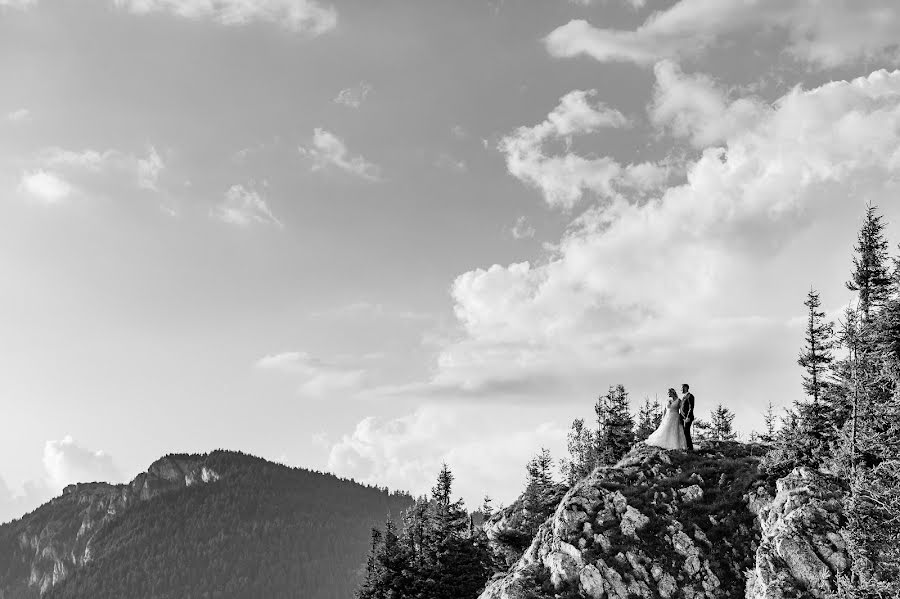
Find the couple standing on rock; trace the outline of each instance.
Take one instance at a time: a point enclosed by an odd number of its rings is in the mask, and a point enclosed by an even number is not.
[[[669,388],[668,393],[670,399],[665,413],[658,428],[646,439],[645,444],[661,447],[666,449],[693,450],[690,428],[694,420],[694,406],[695,402],[693,394],[689,390],[689,386],[686,382],[682,387],[682,395],[680,399],[674,388]]]

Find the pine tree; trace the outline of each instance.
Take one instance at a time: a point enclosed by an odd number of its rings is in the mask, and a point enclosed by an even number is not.
[[[870,317],[873,310],[880,306],[887,297],[892,282],[888,272],[887,242],[884,236],[884,228],[883,217],[877,213],[877,206],[868,205],[863,224],[858,234],[857,242],[854,248],[856,254],[853,259],[854,270],[846,285],[849,290],[858,292],[863,319],[867,321]]]
[[[818,292],[811,288],[804,303],[808,314],[803,348],[798,359],[798,364],[806,370],[802,378],[803,389],[810,399],[806,401],[796,401],[795,406],[799,421],[799,435],[795,442],[797,453],[797,459],[804,463],[812,465],[821,461],[828,453],[835,436],[835,428],[832,424],[826,399],[834,397],[829,392],[831,385],[829,378],[830,369],[833,362],[834,335],[833,324],[824,320],[825,313],[820,310],[821,304]]]
[[[597,453],[600,463],[604,464],[613,465],[626,454],[635,443],[634,422],[629,410],[628,394],[623,385],[610,386],[607,394],[599,397],[595,405],[595,411],[598,420]]]
[[[589,474],[597,464],[597,441],[595,432],[586,427],[584,419],[575,419],[567,436],[567,447],[570,457],[561,461],[560,468],[568,485],[572,486],[579,480]]]
[[[736,440],[736,435],[733,430],[732,425],[735,415],[727,408],[720,404],[718,404],[711,413],[710,426],[710,434],[712,439],[719,440]]]
[[[657,399],[651,403],[649,397],[645,397],[644,401],[638,413],[637,424],[635,431],[636,441],[644,441],[658,428],[663,416],[662,409]]]
[[[489,520],[493,516],[494,512],[492,505],[492,499],[489,495],[485,495],[480,510],[483,516],[485,522]]]
[[[765,435],[760,437],[765,442],[770,443],[774,441],[775,437],[776,416],[774,410],[774,404],[769,400],[766,411],[764,414],[764,419],[766,430]]]
[[[824,320],[825,313],[820,310],[821,302],[818,291],[811,289],[804,304],[808,309],[808,313],[805,337],[805,345],[798,359],[798,364],[806,370],[803,380],[803,389],[817,404],[823,396],[828,384],[827,373],[834,359],[832,351],[834,346],[833,335],[833,324]]]

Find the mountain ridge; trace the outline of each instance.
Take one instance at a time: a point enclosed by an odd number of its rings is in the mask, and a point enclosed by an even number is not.
[[[321,561],[310,549],[317,542],[328,557],[337,552],[337,540],[345,542],[346,557],[334,556],[343,581],[330,586],[326,581],[318,594],[302,596],[338,597],[354,586],[358,567],[363,560],[370,527],[389,513],[398,514],[412,502],[410,495],[367,486],[323,473],[276,464],[239,452],[216,450],[206,454],[166,454],[126,484],[96,482],[67,485],[62,494],[19,519],[0,526],[0,599],[32,599],[36,597],[178,596],[197,583],[189,569],[225,570],[221,556],[240,554],[242,544],[256,547],[260,555],[270,555],[276,572],[266,584],[274,596],[294,597],[305,588],[307,577],[318,577],[302,564]],[[186,558],[185,552],[170,543],[197,547],[197,554],[210,558],[203,564]],[[233,585],[240,595],[260,583],[249,578]],[[299,534],[296,542],[285,539],[287,529]],[[222,585],[233,582],[225,572]],[[235,558],[237,563],[247,562],[246,555]],[[140,554],[151,555],[144,564]]]

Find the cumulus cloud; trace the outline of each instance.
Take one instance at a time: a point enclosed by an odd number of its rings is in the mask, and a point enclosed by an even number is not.
[[[759,99],[751,98],[739,98],[729,103],[726,93],[709,77],[702,74],[686,75],[672,61],[662,61],[655,66],[656,83],[653,100],[649,108],[651,120],[657,126],[667,130],[676,136],[688,138],[695,147],[702,148],[725,140],[748,129],[769,112],[770,108]]]
[[[279,25],[289,30],[316,36],[336,28],[338,18],[336,9],[332,6],[323,4],[314,0],[114,0],[115,6],[139,15],[162,12],[189,19],[209,19],[224,25],[242,25],[253,22],[265,22]]]
[[[349,368],[338,364],[326,362],[305,352],[289,351],[265,356],[257,361],[255,365],[258,369],[283,373],[299,381],[298,392],[302,395],[313,397],[325,397],[339,393],[353,392],[359,389],[365,376],[365,371],[361,369]]]
[[[33,171],[25,172],[20,179],[19,190],[37,201],[49,204],[59,203],[67,199],[72,194],[73,189],[69,182],[56,173],[40,169]]]
[[[225,193],[222,201],[210,211],[211,216],[226,223],[240,227],[246,227],[256,224],[268,224],[283,227],[282,223],[275,217],[267,203],[258,191],[246,188],[242,185],[233,185]]]
[[[363,81],[357,86],[342,89],[334,99],[333,102],[355,109],[360,107],[364,102],[373,89],[371,85]]]
[[[787,2],[780,0],[762,0],[755,2],[740,0],[681,0],[668,9],[653,13],[635,30],[619,30],[595,27],[584,20],[574,20],[556,29],[545,38],[546,49],[554,56],[567,57],[585,54],[604,62],[623,61],[649,65],[663,58],[674,58],[699,55],[727,36],[746,31],[764,31],[776,29],[784,32],[788,38],[787,50],[798,59],[820,68],[848,65],[860,60],[896,63],[900,60],[900,48],[896,41],[900,32],[900,7],[892,0],[874,0],[862,4],[851,0],[836,0],[829,2],[802,0]]]
[[[446,406],[426,405],[407,415],[390,419],[366,418],[359,422],[351,433],[344,435],[329,451],[328,470],[364,482],[409,490],[416,495],[428,492],[433,484],[442,463],[446,462],[457,475],[454,488],[454,495],[464,497],[470,508],[478,506],[485,492],[502,501],[510,502],[524,482],[524,465],[540,446],[551,448],[557,455],[561,455],[566,432],[550,423],[509,431],[497,426],[500,413],[487,418],[485,408],[470,406]]]
[[[311,145],[299,148],[300,154],[312,160],[312,170],[319,170],[334,167],[358,177],[370,181],[378,181],[381,177],[379,167],[360,156],[351,156],[343,140],[332,133],[320,128],[315,128]]]
[[[790,349],[802,342],[789,324],[810,284],[840,286],[834,274],[848,268],[847,255],[864,201],[875,201],[900,217],[894,202],[900,182],[900,72],[879,71],[858,80],[834,82],[812,90],[796,89],[774,103],[760,119],[728,135],[721,147],[708,148],[687,168],[686,181],[642,202],[616,195],[582,213],[542,260],[479,268],[459,275],[451,289],[461,336],[444,345],[429,383],[399,391],[415,395],[538,398],[575,395],[623,379],[663,389],[682,379],[702,382],[709,401],[722,401],[751,421],[763,407],[755,398],[764,377],[785,386],[797,378]]]
[[[603,129],[629,126],[630,122],[626,116],[596,100],[597,90],[575,90],[562,97],[559,104],[542,123],[532,126],[522,126],[501,140],[499,148],[506,156],[507,168],[510,174],[541,191],[547,203],[552,206],[570,209],[589,191],[603,196],[612,196],[619,187],[643,189],[654,186],[666,169],[649,164],[623,166],[610,157],[587,157],[571,152],[572,137],[596,132]],[[548,154],[548,145],[563,143],[564,153]]]
[[[53,488],[60,489],[66,485],[78,482],[109,482],[116,483],[121,482],[123,477],[110,456],[102,451],[87,449],[77,444],[71,436],[67,436],[60,440],[50,440],[46,442],[43,455],[43,464],[47,475],[48,481]]]

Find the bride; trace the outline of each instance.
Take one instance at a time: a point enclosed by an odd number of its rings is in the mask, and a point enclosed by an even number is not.
[[[670,399],[665,413],[658,428],[645,440],[645,444],[661,447],[665,449],[676,449],[683,450],[687,448],[683,425],[681,417],[679,413],[681,403],[675,390],[671,388],[667,391]]]

